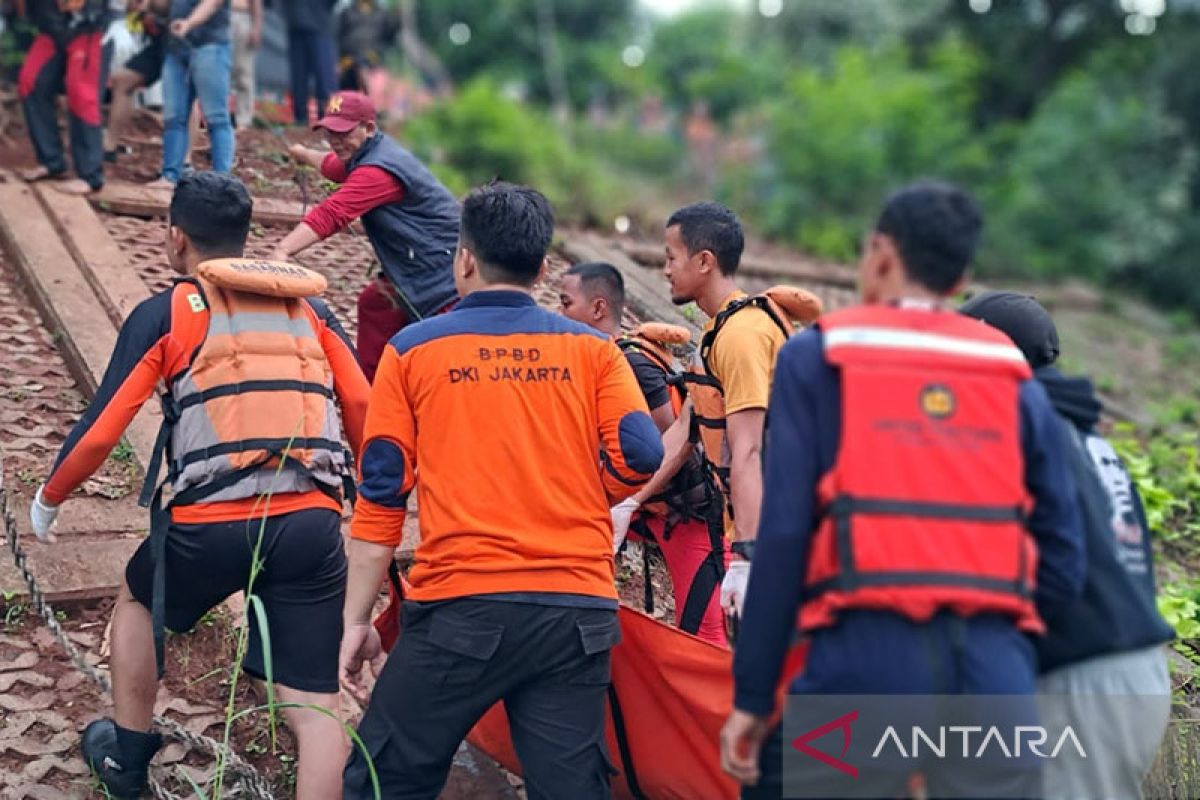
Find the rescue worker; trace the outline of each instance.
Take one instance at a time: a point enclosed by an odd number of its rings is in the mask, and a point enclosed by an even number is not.
[[[332,97],[324,115],[313,127],[323,130],[332,152],[322,152],[295,143],[288,151],[299,162],[308,165],[342,186],[314,209],[279,243],[273,257],[283,261],[350,225],[359,216],[380,264],[381,273],[364,288],[358,299],[358,353],[367,378],[372,381],[387,341],[406,324],[446,311],[457,301],[452,265],[459,229],[459,203],[416,157],[376,127],[376,110],[368,97],[359,92],[340,92]]]
[[[453,312],[407,327],[388,343],[373,387],[349,551],[350,566],[341,657],[342,683],[356,693],[363,662],[380,658],[380,639],[369,617],[402,534],[408,496],[417,491],[421,528],[398,640],[383,668],[358,731],[387,798],[435,798],[444,785],[456,748],[478,719],[502,699],[530,798],[608,798],[609,770],[604,735],[611,648],[620,640],[609,507],[645,482],[662,461],[661,441],[627,362],[607,335],[539,308],[530,293],[544,266],[555,223],[548,201],[534,189],[495,182],[472,191],[464,200],[454,275],[463,299]],[[345,798],[374,798],[368,763],[356,747],[345,770]]]
[[[701,470],[698,455],[694,453],[688,463],[675,475],[668,490],[645,505],[648,512],[634,516],[632,529],[645,540],[656,542],[663,553],[673,584],[676,626],[718,646],[727,646],[726,635],[717,592],[724,570],[723,533],[720,504]],[[666,346],[686,343],[692,336],[687,328],[659,323],[642,324],[629,335],[621,336],[620,323],[624,308],[624,282],[620,272],[611,264],[600,262],[574,264],[565,274],[559,288],[561,314],[607,334],[620,346],[633,371],[659,432],[668,430],[682,409],[683,397],[679,388],[677,363]],[[619,549],[624,531],[615,528],[614,549]]]
[[[1006,334],[1022,351],[1066,427],[1071,444],[1063,455],[1075,482],[1087,556],[1086,580],[1082,596],[1047,621],[1047,634],[1037,641],[1040,693],[1050,697],[1043,712],[1065,717],[1061,697],[1086,696],[1088,713],[1096,713],[1107,731],[1105,753],[1089,753],[1088,763],[1055,758],[1046,763],[1044,797],[1056,800],[1088,797],[1141,798],[1143,778],[1150,770],[1170,717],[1171,689],[1165,644],[1175,635],[1157,609],[1151,532],[1138,490],[1111,444],[1096,432],[1102,406],[1088,378],[1065,376],[1053,366],[1059,355],[1059,339],[1053,319],[1033,297],[999,290],[974,297],[960,308],[961,313],[985,322]]]
[[[811,638],[805,670],[789,687],[796,694],[1032,695],[1037,666],[1030,635],[1044,631],[1041,615],[1074,599],[1083,585],[1083,550],[1061,425],[1021,354],[1001,333],[942,308],[962,285],[982,229],[982,215],[971,197],[955,187],[933,182],[913,184],[890,197],[866,245],[858,278],[864,304],[829,314],[784,346],[779,355],[765,447],[765,483],[756,552],[734,664],[735,705],[722,733],[722,766],[737,780],[756,788],[743,796],[780,797],[782,750],[778,727],[764,748],[784,655],[798,630]],[[997,796],[1024,796],[1034,779],[1025,761],[1013,761],[989,778]],[[878,796],[907,795],[911,762],[904,772],[859,772],[860,783]],[[956,776],[927,775],[928,796],[951,797],[977,793],[978,787],[939,782]],[[1016,716],[1033,713],[1030,705],[1010,704]]]
[[[55,180],[57,189],[73,195],[99,191],[104,182],[101,107],[105,56],[102,42],[109,15],[107,0],[37,0],[30,4],[30,18],[39,31],[23,62],[18,80],[18,90],[28,131],[39,166],[22,172],[21,177],[28,182]],[[57,115],[57,96],[65,90],[67,98],[68,127],[72,160],[77,179],[68,179]]]
[[[791,306],[788,312],[766,294],[751,297],[737,287],[736,275],[745,243],[741,224],[732,211],[715,202],[702,202],[679,209],[668,219],[665,233],[666,247],[665,274],[670,284],[672,301],[679,306],[694,301],[710,318],[703,332],[701,346],[685,377],[689,395],[685,411],[664,435],[665,464],[649,483],[613,512],[615,529],[622,536],[633,513],[642,504],[664,490],[677,472],[687,463],[697,443],[702,444],[705,469],[724,500],[726,537],[730,539],[728,564],[721,583],[720,605],[732,618],[740,615],[757,523],[762,490],[761,442],[776,354],[791,333],[793,320],[808,322],[819,314],[820,302],[807,292],[789,287],[779,295]]]
[[[250,615],[250,645],[242,668],[252,677],[264,681],[269,654],[279,701],[327,709],[333,717],[308,708],[286,708],[283,713],[299,742],[297,797],[316,800],[337,797],[347,746],[338,715],[337,659],[346,568],[341,530],[342,433],[358,453],[369,389],[343,331],[327,305],[313,296],[324,288],[324,278],[297,266],[241,259],[251,220],[251,200],[244,186],[232,176],[209,172],[187,174],[178,181],[169,210],[167,259],[183,276],[170,288],[141,303],[121,328],[114,354],[95,397],[67,439],[31,510],[33,531],[45,541],[63,502],[102,463],[161,379],[169,388],[163,399],[169,448],[168,478],[175,488],[169,508],[152,515],[152,534],[131,557],[113,613],[111,655],[114,715],[88,725],[81,749],[87,763],[113,798],[141,797],[149,763],[162,739],[150,729],[161,669],[162,627],[184,632],[229,595],[244,590],[260,597],[269,626],[271,653],[265,654],[255,615]],[[149,490],[158,476],[158,447],[146,476]],[[249,581],[256,556],[261,566],[251,588]]]

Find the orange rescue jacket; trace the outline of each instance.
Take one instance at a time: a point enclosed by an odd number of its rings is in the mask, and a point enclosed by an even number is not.
[[[959,614],[998,613],[1013,616],[1022,629],[1036,633],[1044,630],[1033,603],[1037,548],[1024,523],[1032,503],[1025,487],[1020,438],[1018,387],[1031,373],[1023,355],[1002,333],[954,313],[864,305],[821,317],[827,361],[840,370],[843,397],[841,442],[834,466],[819,482],[818,493],[823,513],[811,547],[798,626],[805,631],[833,624],[840,610],[875,609],[894,611],[920,623],[944,608]]]

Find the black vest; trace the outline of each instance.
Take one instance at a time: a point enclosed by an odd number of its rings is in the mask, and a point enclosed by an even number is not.
[[[384,273],[399,291],[410,315],[422,318],[432,315],[457,298],[452,266],[459,235],[460,213],[457,201],[417,158],[390,137],[379,133],[360,148],[347,165],[349,171],[365,166],[380,167],[396,177],[404,185],[404,197],[400,203],[380,206],[362,216],[363,225],[379,259]]]

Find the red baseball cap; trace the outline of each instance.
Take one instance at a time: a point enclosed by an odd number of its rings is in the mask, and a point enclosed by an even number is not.
[[[324,128],[334,133],[343,134],[348,133],[361,123],[376,120],[376,111],[372,102],[365,94],[353,91],[342,91],[333,95],[328,102],[324,115],[313,125],[313,129]]]

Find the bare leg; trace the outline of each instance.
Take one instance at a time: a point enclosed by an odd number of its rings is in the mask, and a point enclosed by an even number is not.
[[[114,719],[117,725],[127,729],[144,732],[150,729],[158,685],[156,670],[152,620],[149,610],[133,598],[127,586],[123,583],[113,611],[111,658],[112,692],[115,706]]]
[[[288,708],[283,711],[287,723],[296,736],[298,743],[298,766],[296,800],[339,800],[342,796],[342,776],[349,751],[349,741],[341,722],[340,702],[337,694],[305,692],[276,684],[277,694],[280,702],[319,706],[333,713],[333,717],[311,708]]]
[[[108,125],[105,130],[104,149],[109,152],[118,145],[129,128],[134,108],[133,93],[144,86],[144,80],[141,74],[132,70],[122,69],[112,75],[110,82],[112,98]]]

